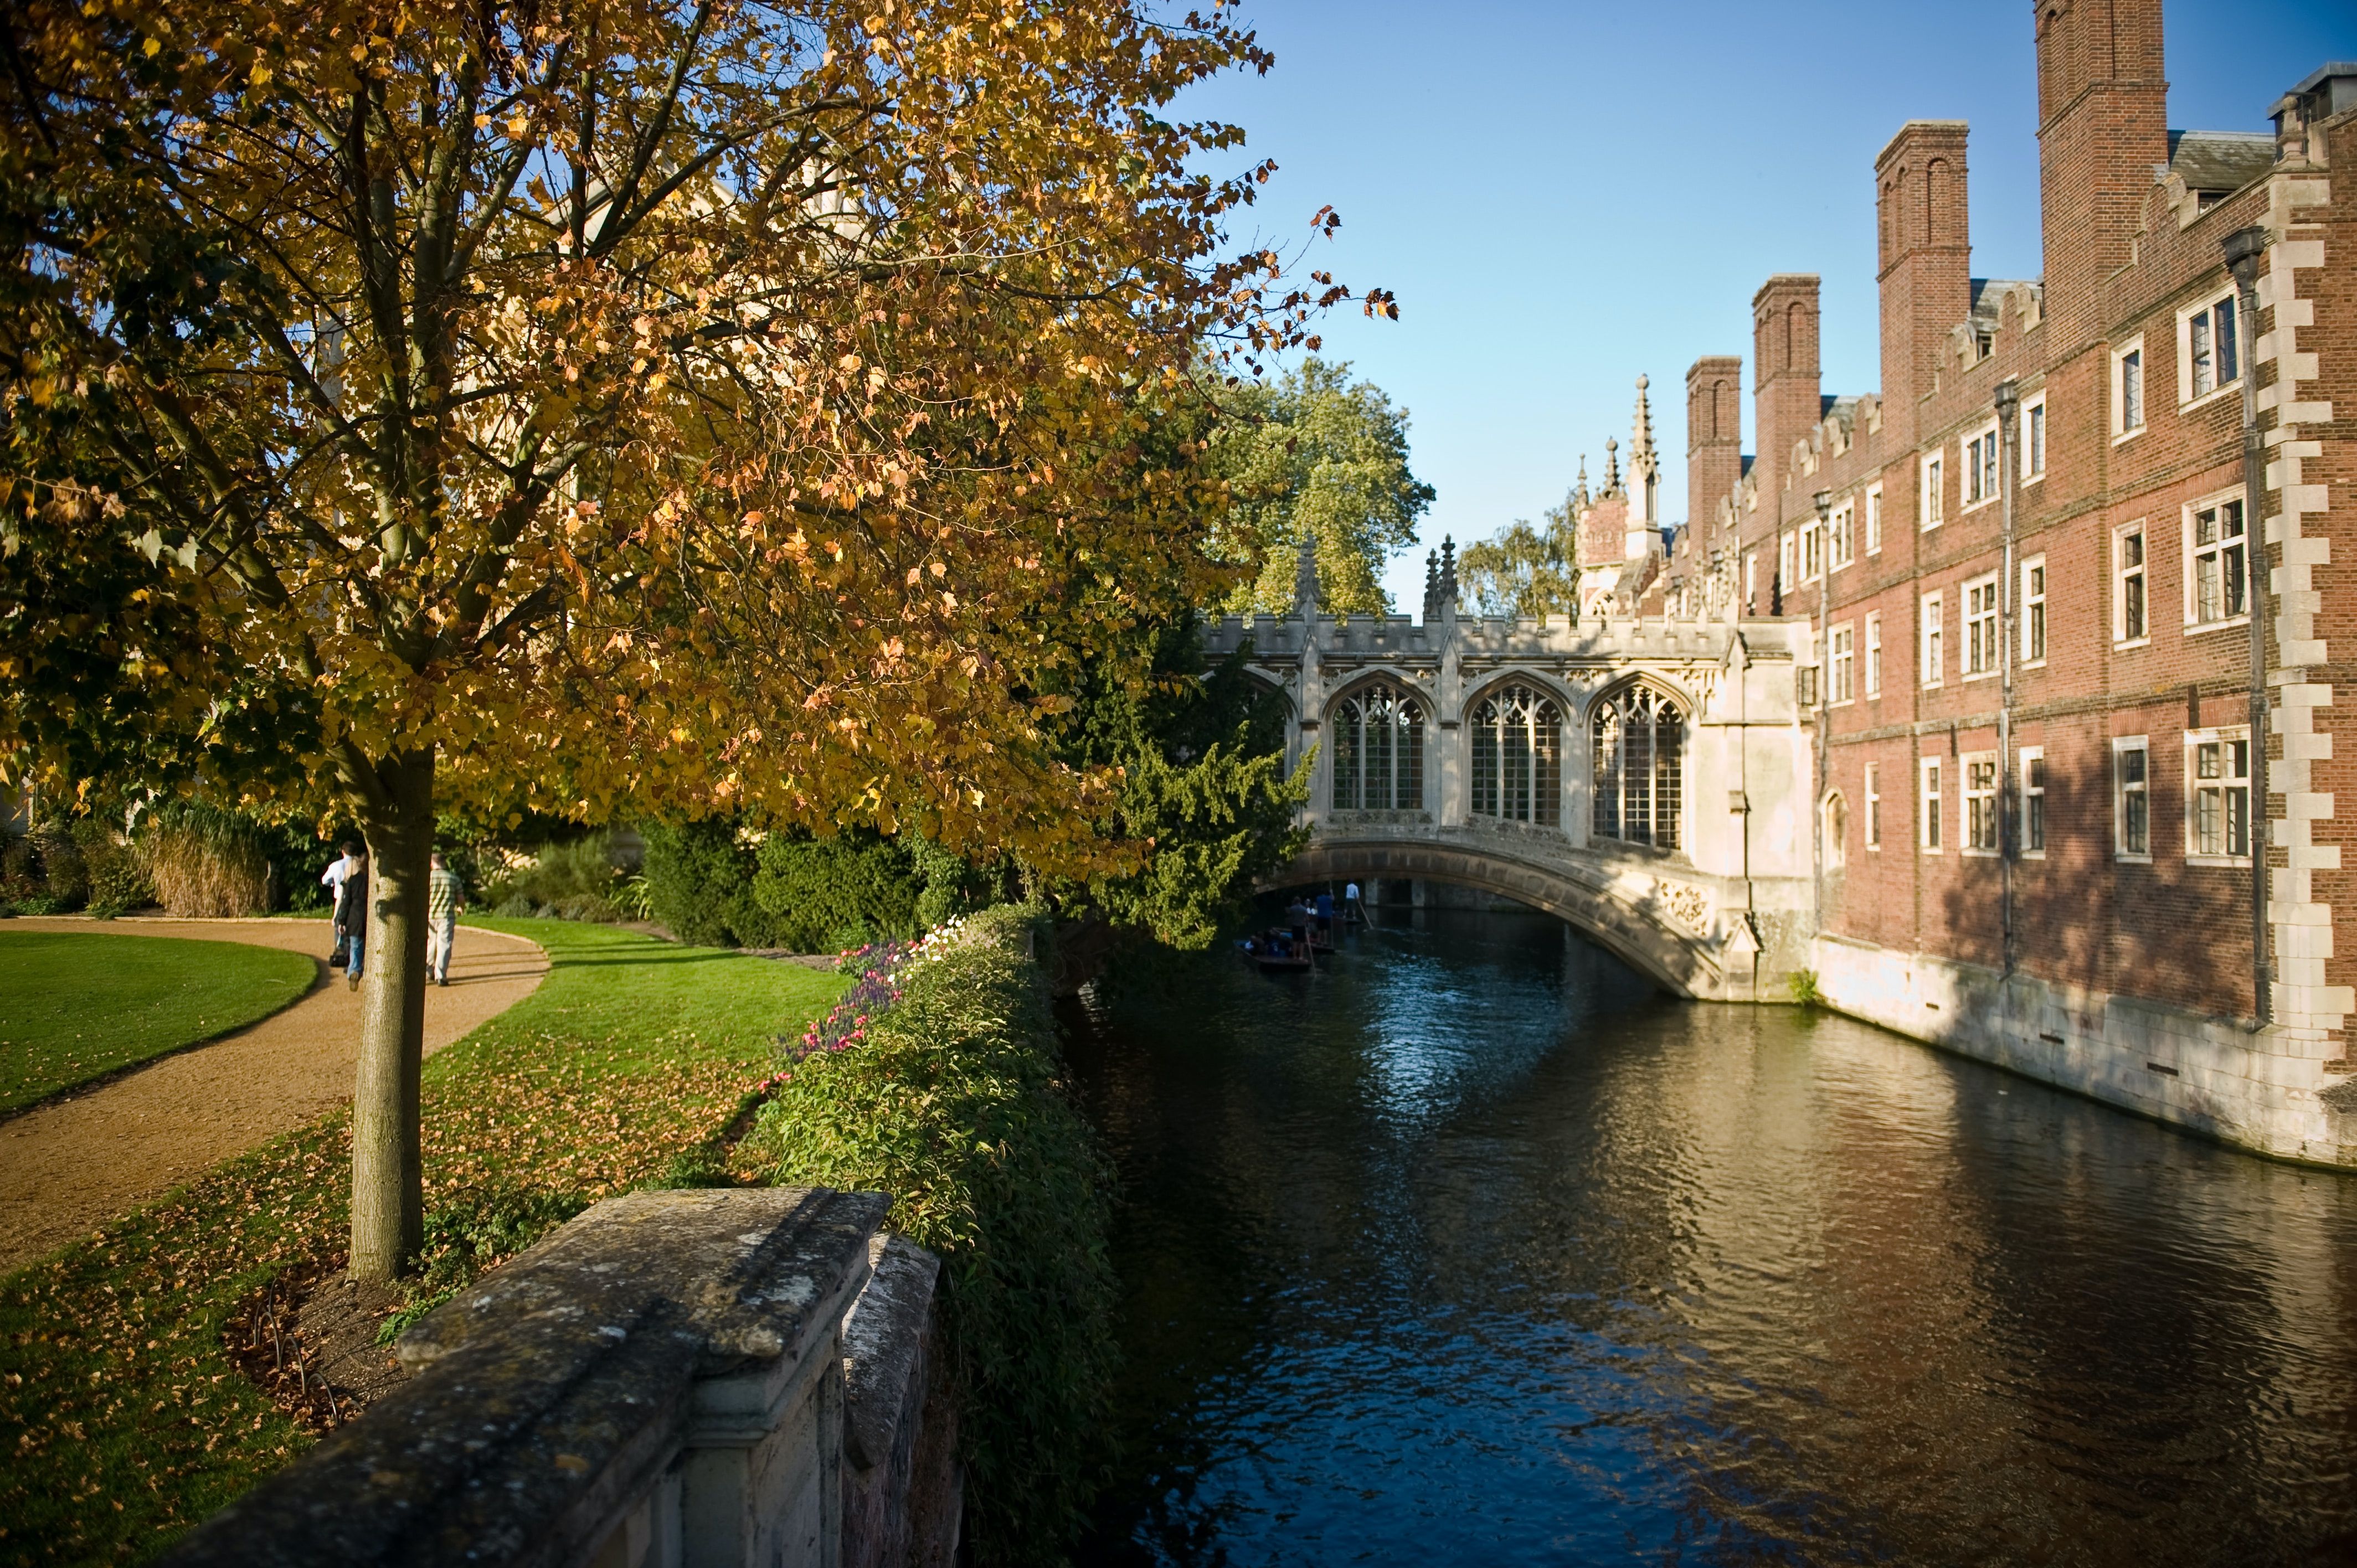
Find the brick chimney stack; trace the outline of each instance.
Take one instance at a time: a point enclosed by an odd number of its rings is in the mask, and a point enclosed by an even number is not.
[[[1769,279],[1754,295],[1755,453],[1753,471],[1758,484],[1761,524],[1772,529],[1780,514],[1790,447],[1821,419],[1819,343],[1819,277],[1814,274],[1776,274]]]
[[[1903,125],[1877,158],[1882,399],[1886,426],[1903,443],[1915,439],[1917,403],[1933,390],[1941,346],[1953,328],[1968,317],[1971,306],[1965,122],[1911,121]]]
[[[1687,526],[1706,531],[1715,521],[1717,505],[1739,480],[1741,471],[1739,401],[1742,361],[1738,356],[1713,356],[1697,360],[1687,371]]]
[[[2035,14],[2040,104],[2040,135],[2046,317],[2055,347],[2066,354],[2099,331],[2098,293],[2104,279],[2128,262],[2155,167],[2169,161],[2161,0],[2040,0]]]

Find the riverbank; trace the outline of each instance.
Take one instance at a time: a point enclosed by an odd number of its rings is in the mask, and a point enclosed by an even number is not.
[[[333,1266],[341,1255],[349,1203],[349,1122],[340,1110],[200,1176],[159,1202],[9,1276],[0,1289],[0,1563],[93,1563],[145,1558],[307,1443],[304,1431],[231,1363],[222,1333],[240,1306],[275,1277]],[[495,1262],[589,1201],[656,1180],[727,1126],[772,1069],[775,1035],[797,1031],[843,989],[838,977],[718,950],[683,948],[604,927],[545,920],[482,922],[542,944],[553,965],[540,989],[426,1063],[424,1118],[431,1267],[453,1281]]]

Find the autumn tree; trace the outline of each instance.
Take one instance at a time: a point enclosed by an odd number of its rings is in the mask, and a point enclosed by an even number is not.
[[[437,805],[601,816],[616,809],[754,809],[781,824],[917,826],[945,846],[1002,843],[1077,875],[1126,864],[1098,834],[1112,780],[1059,757],[1043,732],[1076,668],[1128,645],[1133,568],[1197,572],[1203,598],[1228,587],[1202,537],[1220,499],[1197,474],[1134,461],[1141,433],[1227,343],[1254,353],[1305,343],[1304,318],[1346,292],[1288,293],[1269,251],[1231,252],[1225,226],[1267,172],[1207,178],[1190,162],[1241,142],[1232,126],[1163,117],[1189,83],[1269,59],[1222,9],[1168,22],[1125,0],[713,0],[418,5],[390,0],[25,0],[8,17],[0,170],[0,412],[9,570],[38,552],[54,589],[6,623],[8,668],[178,715],[207,776],[285,807],[357,817],[375,864],[354,1133],[352,1271],[390,1276],[420,1242],[418,1105],[425,861]],[[72,727],[13,690],[0,703],[10,775],[67,784]],[[1402,467],[1374,517],[1416,504]],[[109,618],[64,636],[77,593]]]
[[[1577,614],[1576,521],[1569,499],[1548,510],[1538,527],[1519,519],[1492,538],[1469,544],[1458,558],[1458,580],[1463,598],[1482,616],[1537,618],[1551,614]]]
[[[1232,505],[1220,535],[1224,554],[1247,567],[1251,578],[1225,601],[1231,613],[1286,613],[1293,604],[1299,543],[1305,531],[1313,537],[1320,575],[1320,603],[1329,612],[1380,616],[1391,608],[1380,578],[1389,556],[1415,542],[1416,521],[1434,500],[1434,489],[1415,478],[1409,467],[1408,415],[1371,381],[1350,381],[1350,365],[1310,358],[1275,381],[1243,383],[1222,399],[1221,415],[1209,438],[1214,467],[1229,486]]]

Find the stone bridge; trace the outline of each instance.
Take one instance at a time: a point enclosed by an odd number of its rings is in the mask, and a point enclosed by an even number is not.
[[[1269,886],[1409,877],[1506,895],[1563,918],[1676,994],[1715,1000],[1789,1000],[1788,977],[1807,965],[1818,900],[1813,854],[1814,737],[1798,699],[1796,660],[1806,628],[1770,619],[1707,624],[1603,617],[1508,619],[1460,616],[1449,575],[1438,576],[1421,619],[1319,614],[1314,570],[1306,562],[1291,615],[1222,618],[1205,627],[1206,650],[1215,658],[1244,651],[1248,670],[1285,699],[1289,757],[1315,750],[1308,850]]]

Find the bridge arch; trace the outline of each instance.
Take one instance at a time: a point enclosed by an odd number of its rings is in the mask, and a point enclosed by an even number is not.
[[[1417,836],[1376,832],[1356,832],[1329,827],[1284,869],[1266,879],[1265,887],[1410,878],[1449,884],[1509,897],[1562,919],[1680,997],[1730,1000],[1749,996],[1751,976],[1749,964],[1730,968],[1713,932],[1728,918],[1718,909],[1722,891],[1712,879],[1668,858],[1573,851],[1555,834],[1451,828]]]

